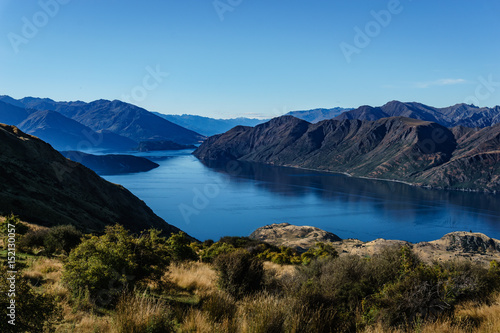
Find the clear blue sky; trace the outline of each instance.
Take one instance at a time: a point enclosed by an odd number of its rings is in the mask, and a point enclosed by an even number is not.
[[[500,1],[488,0],[467,1],[463,0],[401,0],[399,5],[393,1],[301,0],[223,0],[219,1],[171,0],[140,1],[118,0],[64,0],[55,13],[53,5],[44,10],[38,1],[0,0],[0,93],[19,98],[26,96],[49,97],[56,100],[122,99],[129,94],[131,103],[162,113],[188,113],[216,117],[249,116],[276,116],[287,111],[323,107],[356,107],[364,104],[381,105],[391,100],[416,101],[435,106],[446,106],[467,101],[483,106],[500,105]],[[391,12],[390,20],[385,14],[377,24],[371,12]],[[162,72],[157,83],[147,72],[157,68]],[[372,36],[369,41],[357,36],[356,27]],[[50,4],[57,0],[41,0]],[[38,31],[28,29],[32,24]]]

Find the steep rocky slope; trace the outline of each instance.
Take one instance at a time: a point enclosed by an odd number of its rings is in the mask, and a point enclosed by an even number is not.
[[[489,127],[479,131],[458,129],[454,131],[436,123],[401,117],[384,118],[376,121],[344,120],[327,120],[314,124],[289,116],[283,116],[252,128],[239,126],[223,134],[210,137],[194,152],[195,156],[204,161],[230,159],[263,163],[274,165],[305,168],[323,171],[347,173],[353,176],[402,181],[424,186],[448,188],[460,188],[493,191],[500,191],[500,160],[498,138],[500,134],[500,126]],[[454,135],[461,132],[460,145]]]
[[[26,221],[46,226],[62,224],[73,224],[87,232],[102,231],[106,225],[119,223],[135,232],[148,228],[162,229],[165,233],[178,232],[178,228],[168,224],[154,213],[147,205],[121,186],[106,181],[89,169],[78,163],[66,159],[48,144],[35,137],[23,133],[17,127],[0,124],[0,214],[14,213]]]

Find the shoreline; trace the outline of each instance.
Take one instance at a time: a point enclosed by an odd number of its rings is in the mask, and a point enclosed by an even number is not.
[[[353,178],[381,181],[399,183],[411,186],[430,190],[447,191],[472,192],[496,195],[500,194],[500,192],[494,190],[467,188],[453,188],[438,186],[427,185],[423,185],[395,179],[389,179],[379,178],[364,176],[357,176],[350,174],[346,172],[337,171],[321,170],[290,165],[277,165],[269,163],[249,161],[243,160],[235,160],[238,161],[256,163],[272,166],[281,167],[286,167],[296,169],[306,170],[313,171],[321,173],[338,174]],[[200,160],[199,158],[194,155],[194,156]]]

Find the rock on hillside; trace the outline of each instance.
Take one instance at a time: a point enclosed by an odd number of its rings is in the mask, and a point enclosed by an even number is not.
[[[341,238],[332,233],[310,226],[297,226],[286,223],[282,223],[278,224],[272,224],[256,229],[249,237],[253,239],[264,241],[277,246],[285,246],[298,249],[299,251],[304,250],[313,246],[319,242],[328,242],[341,241]]]
[[[169,234],[180,230],[168,224],[154,213],[147,205],[122,186],[110,183],[82,165],[65,158],[48,144],[37,138],[22,132],[17,127],[0,124],[0,213],[5,215],[12,212],[25,221],[45,226],[72,224],[86,232],[100,232],[107,225],[118,223],[135,232],[150,228],[157,228]]]
[[[500,261],[500,241],[489,237],[481,233],[463,232],[463,231],[449,233],[437,240],[413,244],[409,242],[400,240],[388,240],[380,238],[372,241],[364,242],[357,239],[342,239],[331,233],[315,227],[290,225],[286,223],[268,225],[257,229],[251,234],[249,238],[257,239],[274,245],[291,247],[303,251],[313,246],[318,242],[328,242],[337,250],[340,255],[357,255],[363,257],[370,257],[387,247],[408,245],[425,262],[454,260],[460,258],[488,265],[491,260]]]
[[[427,242],[416,243],[413,247],[414,251],[418,254],[425,260],[429,261],[436,260],[447,260],[459,257],[469,258],[471,260],[487,263],[493,260],[500,260],[500,241],[489,237],[482,233],[462,232],[450,232],[438,240]]]

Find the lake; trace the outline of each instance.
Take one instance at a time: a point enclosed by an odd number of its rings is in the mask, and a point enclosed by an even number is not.
[[[161,166],[146,173],[104,176],[109,181],[123,185],[150,206],[157,215],[200,240],[210,239],[217,240],[222,236],[247,236],[257,228],[268,224],[287,222],[291,224],[315,226],[333,233],[342,238],[355,238],[365,241],[381,238],[406,240],[412,242],[435,240],[452,231],[466,231],[481,232],[491,237],[500,239],[500,195],[452,191],[430,190],[392,182],[352,178],[342,175],[232,161],[221,165],[205,165],[191,155],[191,151],[180,151],[135,153],[157,162]]]

